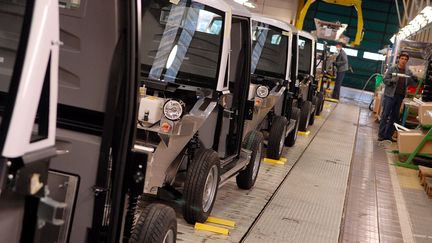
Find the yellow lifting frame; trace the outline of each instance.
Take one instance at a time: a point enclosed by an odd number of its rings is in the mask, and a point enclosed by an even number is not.
[[[363,20],[362,7],[361,8],[362,1],[360,0],[321,0],[328,3],[340,5],[349,7],[354,6],[357,11],[358,14],[357,31],[355,39],[350,45],[359,46],[363,38],[363,30],[364,24]],[[307,1],[301,9],[299,13],[298,14],[298,18],[296,22],[296,28],[300,30],[302,30],[304,24],[304,20],[306,16],[307,12],[309,8],[316,0],[307,0]]]

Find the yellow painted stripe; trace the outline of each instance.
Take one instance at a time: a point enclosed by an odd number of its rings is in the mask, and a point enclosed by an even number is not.
[[[338,99],[326,98],[325,99],[326,101],[335,102],[335,103],[339,103],[339,100]]]
[[[283,165],[286,163],[280,160],[276,160],[267,158],[264,158],[264,162],[269,163]]]
[[[330,108],[333,107],[329,104],[326,104],[325,103],[324,108]]]
[[[207,222],[217,224],[226,226],[235,227],[236,223],[234,221],[228,220],[223,219],[214,217],[208,217]]]
[[[200,223],[195,223],[195,227],[193,227],[197,230],[200,230],[205,231],[212,232],[225,235],[229,235],[229,230],[225,228],[213,226],[212,225],[208,225]]]
[[[310,131],[302,132],[303,131],[298,131],[298,134],[303,135],[309,135],[310,133]]]
[[[323,117],[319,116],[315,116],[316,119],[321,119]]]
[[[281,156],[280,161],[285,162],[289,161],[287,159],[287,158],[282,157]]]

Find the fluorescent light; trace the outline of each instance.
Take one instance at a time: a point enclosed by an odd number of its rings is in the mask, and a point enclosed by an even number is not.
[[[245,2],[243,5],[250,8],[255,8],[256,7],[253,3],[249,2]]]
[[[256,6],[252,3],[248,1],[250,0],[233,0],[236,2],[250,8],[255,8]]]
[[[335,53],[337,52],[337,50],[335,46],[330,46],[330,52]]]
[[[381,54],[377,53],[368,52],[364,52],[363,57],[363,58],[372,60],[381,61],[385,60],[385,56]]]
[[[390,42],[394,44],[396,39],[396,34],[395,34],[390,38]]]
[[[358,53],[358,50],[353,49],[349,48],[343,48],[343,49],[346,53],[349,57],[350,56],[357,57]]]

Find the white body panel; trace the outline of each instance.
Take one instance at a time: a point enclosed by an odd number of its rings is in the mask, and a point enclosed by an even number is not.
[[[44,1],[36,1],[33,12],[33,16],[26,54],[15,104],[2,155],[11,158],[19,157],[27,153],[55,145],[55,131],[56,123],[58,79],[59,29],[58,0],[46,0]],[[50,73],[50,96],[49,119],[49,127],[48,138],[32,143],[30,141],[36,115],[47,68]],[[50,67],[47,67],[50,57],[51,53]]]

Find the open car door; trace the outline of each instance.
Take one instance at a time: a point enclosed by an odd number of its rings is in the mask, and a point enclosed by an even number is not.
[[[50,158],[56,155],[55,138],[57,99],[59,39],[59,17],[58,0],[0,0],[0,149],[0,242],[33,242],[36,228],[48,223],[61,224],[61,220],[55,220],[56,209],[61,208],[62,204],[49,199],[49,192],[46,183]]]

